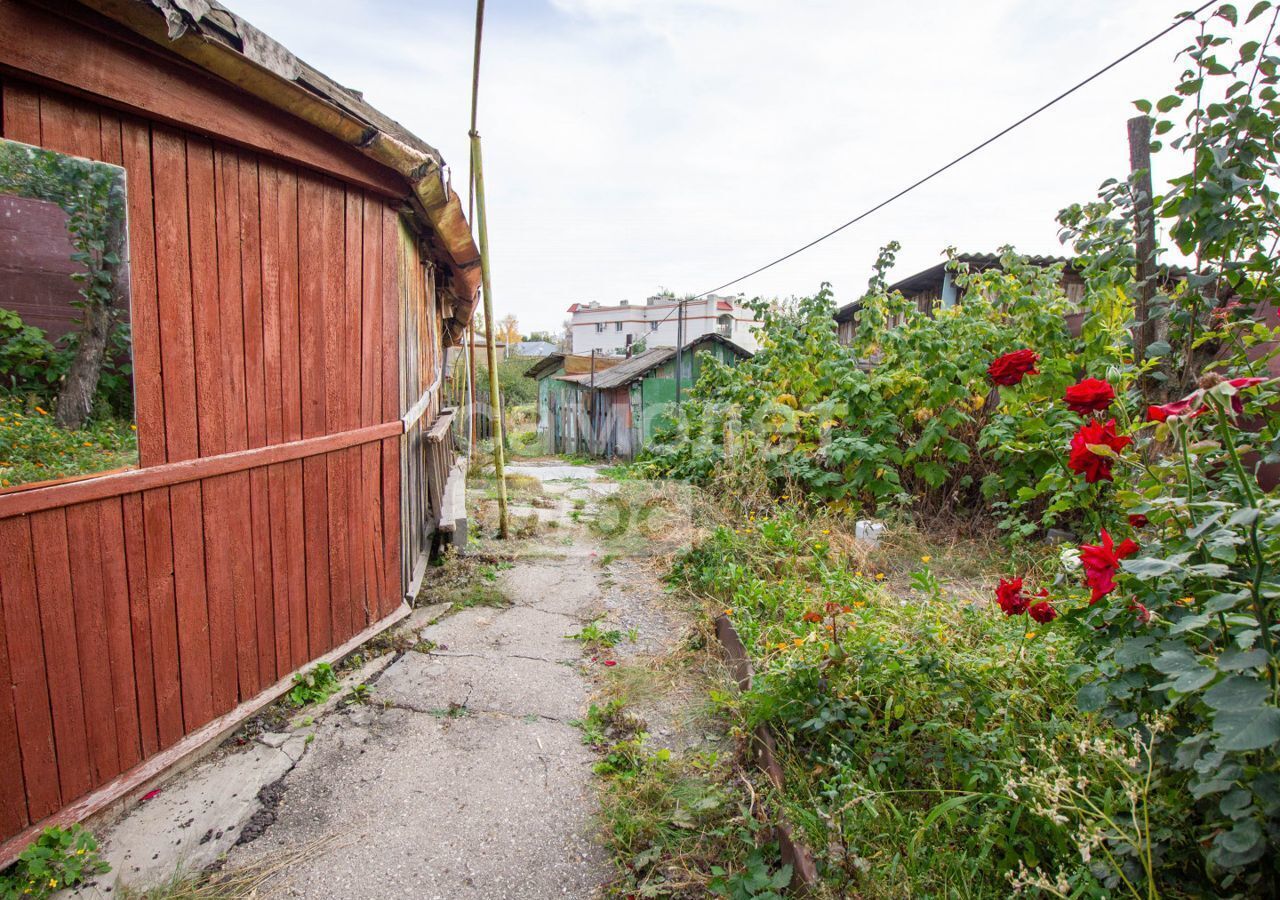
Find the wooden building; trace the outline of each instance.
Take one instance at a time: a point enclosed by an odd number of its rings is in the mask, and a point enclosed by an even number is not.
[[[539,380],[539,433],[547,453],[581,454],[609,459],[632,460],[647,443],[660,425],[670,420],[670,411],[676,400],[676,350],[670,346],[647,350],[627,359],[595,357],[596,371],[582,371],[570,361],[590,358],[557,355],[538,361],[525,375]],[[684,346],[681,362],[681,395],[696,384],[707,356],[732,366],[752,353],[720,335],[711,332]],[[603,359],[610,361],[607,370],[599,367]]]
[[[343,653],[407,613],[405,598],[423,576],[453,460],[449,413],[438,400],[443,348],[458,341],[476,301],[480,267],[468,224],[435,150],[215,2],[167,0],[0,0],[0,138],[120,166],[126,171],[130,285],[139,467],[98,477],[30,485],[0,493],[0,863],[10,860],[43,825],[78,819],[133,795],[158,774],[282,693],[294,672]]]
[[[889,292],[899,291],[907,300],[913,300],[920,312],[930,316],[935,308],[947,308],[962,300],[962,291],[956,284],[948,262],[943,262],[907,277],[889,286]],[[1061,284],[1069,300],[1075,303],[1082,302],[1084,294],[1084,281],[1074,264],[1066,257],[1032,256],[1025,259],[1028,264],[1044,268],[1054,265],[1063,265]],[[837,309],[835,315],[840,343],[847,345],[853,344],[861,301],[855,301]],[[965,264],[972,273],[1001,267],[1001,257],[997,254],[966,254],[957,254],[956,261]],[[1068,317],[1072,327],[1079,328],[1079,316]]]

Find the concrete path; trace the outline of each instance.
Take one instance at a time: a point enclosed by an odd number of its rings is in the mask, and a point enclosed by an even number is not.
[[[560,527],[523,542],[520,555],[496,582],[511,606],[466,608],[419,629],[429,652],[406,651],[374,682],[371,702],[322,721],[311,750],[286,777],[274,824],[257,840],[236,849],[228,863],[286,852],[331,834],[341,835],[332,847],[290,868],[282,884],[284,896],[314,898],[590,898],[608,876],[608,863],[594,832],[593,755],[572,722],[584,713],[592,688],[577,642],[565,638],[591,619],[597,605],[599,569],[591,563],[597,548],[569,519],[572,502],[568,493],[546,512],[558,518]],[[542,481],[596,481],[597,472],[589,467],[516,468]]]
[[[611,868],[597,833],[592,765],[597,759],[575,725],[611,661],[660,652],[678,637],[679,630],[655,600],[662,587],[627,558],[604,557],[582,520],[618,487],[590,466],[518,465],[510,472],[538,485],[512,507],[536,515],[540,525],[522,540],[506,543],[482,540],[473,553],[515,552],[510,566],[487,572],[510,605],[447,609],[445,604],[419,609],[400,629],[396,652],[372,658],[345,680],[369,685],[367,703],[351,703],[346,690],[324,706],[248,728],[207,760],[175,779],[104,833],[104,851],[114,870],[81,896],[110,896],[123,883],[137,889],[216,864],[228,872],[276,869],[255,896],[318,898],[588,898],[598,896]],[[601,616],[629,637],[612,651],[588,651],[567,637]],[[657,714],[659,740],[680,731]]]

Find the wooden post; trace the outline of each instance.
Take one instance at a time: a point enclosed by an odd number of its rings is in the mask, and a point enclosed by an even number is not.
[[[490,272],[490,261],[487,236],[487,223],[480,139],[479,133],[474,130],[470,132],[478,230],[480,249],[487,357],[489,372],[491,408],[499,411],[497,416],[493,418],[493,444],[494,466],[497,483],[499,514],[499,537],[505,539],[509,536],[504,451],[504,424],[501,412],[501,397],[493,322],[493,309]]]
[[[466,342],[464,364],[466,371],[466,393],[468,416],[468,434],[467,451],[469,456],[474,460],[476,436],[475,415],[476,408],[475,396],[474,321],[468,325],[465,334]]]
[[[1131,173],[1131,184],[1136,192],[1134,198],[1134,216],[1137,292],[1135,299],[1135,316],[1137,323],[1132,332],[1135,364],[1140,365],[1145,358],[1147,350],[1154,339],[1154,323],[1151,319],[1151,303],[1155,290],[1155,232],[1153,211],[1150,142],[1153,119],[1144,115],[1131,118],[1127,123]]]
[[[675,360],[676,371],[675,376],[675,401],[677,412],[681,404],[682,378],[682,367],[684,336],[684,300],[678,300],[677,329],[677,344]]]
[[[590,375],[590,390],[588,395],[590,402],[590,407],[588,415],[589,428],[587,446],[589,455],[594,455],[593,444],[596,432],[596,418],[598,403],[598,399],[595,392],[595,374],[596,348],[591,350]]]

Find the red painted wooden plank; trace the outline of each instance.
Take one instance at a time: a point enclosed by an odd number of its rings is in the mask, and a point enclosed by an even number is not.
[[[110,668],[119,763],[122,771],[136,764],[141,758],[129,595],[129,580],[126,562],[126,546],[122,502],[113,498],[98,503],[99,531],[102,547],[102,571],[104,614]]]
[[[214,716],[224,714],[235,706],[239,698],[239,686],[236,631],[235,557],[242,552],[238,511],[233,502],[233,480],[239,476],[229,475],[211,478],[201,483],[210,659],[211,699]]]
[[[156,699],[159,748],[168,747],[182,737],[184,720],[180,687],[177,610],[176,606],[170,492],[167,487],[143,493],[143,521],[154,680]]]
[[[277,176],[278,283],[280,315],[280,401],[282,434],[285,440],[296,440],[302,438],[299,299],[298,295],[300,272],[298,225],[298,178],[293,168],[280,167]],[[288,586],[291,659],[295,668],[311,657],[307,651],[308,638],[305,557],[306,537],[303,506],[303,468],[301,462],[292,462],[283,466],[285,493],[285,542]]]
[[[200,487],[196,482],[172,486],[170,490],[170,499],[173,512],[173,540],[174,586],[177,609],[182,688],[184,729],[189,732],[213,719],[209,625],[205,576]]]
[[[131,320],[135,406],[135,419],[138,430],[139,465],[145,467],[166,461],[164,406],[157,297],[154,220],[151,172],[151,142],[149,125],[127,117],[122,123],[123,164],[126,169],[129,239],[130,244]]]
[[[299,289],[301,426],[304,438],[325,434],[325,351],[324,284],[322,267],[316,257],[323,252],[323,230],[324,185],[320,179],[299,172],[298,181],[298,240],[300,271]],[[332,619],[330,607],[327,482],[326,462],[319,457],[303,461],[303,504],[305,520],[305,563],[309,656],[315,657],[332,645]]]
[[[244,309],[244,326],[248,438],[250,448],[267,445],[266,422],[265,354],[264,340],[259,179],[257,158],[250,154],[241,154],[239,175],[242,289]],[[259,677],[260,684],[265,685],[276,681],[274,600],[271,565],[269,494],[267,471],[255,468],[250,474],[251,515],[249,520],[255,590]]]
[[[10,577],[0,567],[0,834],[9,835],[21,830],[28,824],[27,800],[23,776],[22,760],[13,688],[15,682],[10,665],[6,626],[3,614],[4,582]]]
[[[224,369],[223,343],[225,336],[221,313],[217,171],[214,148],[207,142],[192,137],[187,140],[187,190],[195,351],[198,443],[201,458],[227,452],[226,419],[223,397],[230,376]],[[200,485],[202,524],[205,552],[205,585],[209,640],[211,709],[215,716],[229,711],[238,702],[232,561],[240,544],[228,478],[212,478]]]
[[[38,600],[30,524],[27,518],[0,520],[0,599],[3,603],[3,618],[18,738],[22,754],[21,771],[25,785],[27,811],[34,822],[52,813],[61,805],[54,735]]]
[[[269,445],[284,442],[282,398],[282,355],[281,351],[282,283],[294,277],[294,267],[282,263],[280,241],[280,170],[277,164],[264,160],[259,165],[264,375],[266,426],[266,440]],[[268,518],[270,530],[270,562],[276,663],[279,672],[287,672],[296,667],[292,651],[290,618],[292,607],[288,561],[286,475],[285,466],[274,466],[267,470],[268,488]]]
[[[363,216],[364,196],[359,190],[348,188],[345,193],[345,305],[344,343],[343,354],[346,370],[343,423],[345,428],[360,427],[362,390],[362,362]],[[350,448],[343,453],[347,480],[347,499],[346,522],[348,546],[348,575],[350,587],[347,609],[348,636],[360,630],[371,621],[363,558],[364,498],[362,458],[360,448]]]
[[[361,339],[361,424],[382,422],[383,266],[382,204],[370,196],[365,201],[362,220],[363,240],[362,332]],[[364,531],[361,563],[365,568],[365,580],[371,617],[376,619],[384,606],[382,563],[381,447],[367,444],[362,450],[361,464],[364,493]]]
[[[3,93],[0,97],[3,118],[0,121],[3,138],[33,145],[40,145],[40,102],[38,92],[32,86],[6,79],[2,89]]]
[[[383,237],[383,371],[382,380],[384,421],[401,416],[399,335],[401,322],[399,249],[400,243],[398,213],[385,206],[382,215]],[[403,438],[384,440],[382,450],[383,574],[383,612],[400,600],[406,587],[401,574],[401,539],[400,450]]]
[[[53,510],[34,514],[31,518],[32,539],[35,552],[35,568],[46,669],[53,720],[60,789],[63,802],[69,802],[93,787],[77,648],[73,597],[67,539],[65,511]]]
[[[159,749],[155,683],[152,659],[152,633],[142,494],[131,494],[121,498],[123,517],[124,546],[128,580],[130,628],[136,693],[140,747],[142,756],[149,757]]]
[[[347,320],[345,315],[344,192],[340,185],[325,181],[322,211],[323,240],[321,255],[324,291],[324,316],[325,406],[326,431],[330,433],[343,430],[345,426],[347,373],[344,361]],[[350,569],[347,520],[349,496],[345,453],[329,453],[327,457],[329,569],[333,643],[338,643],[350,636]]]
[[[53,92],[42,91],[40,108],[41,128],[41,147],[67,154],[97,160],[102,158],[101,132],[97,109],[82,101],[74,100]]]
[[[333,137],[243,92],[230,93],[227,83],[140,40],[122,42],[93,28],[81,27],[65,15],[75,7],[64,3],[58,15],[26,3],[8,1],[0,5],[0,57],[8,66],[106,99],[104,103],[168,123],[173,123],[303,163],[399,199],[409,194],[404,179]]]
[[[163,384],[167,456],[169,461],[193,458],[198,455],[197,410],[187,193],[187,163],[185,142],[179,134],[156,126],[152,138],[157,277],[161,355],[165,374]]]
[[[222,364],[225,375],[222,400],[227,451],[243,451],[249,447],[246,393],[240,198],[240,153],[219,144],[215,149],[217,188],[216,228],[218,255]],[[225,479],[227,502],[235,521],[234,549],[230,554],[232,613],[236,667],[236,694],[241,701],[255,695],[261,688],[257,649],[256,596],[252,558],[244,549],[244,526],[251,517],[250,479],[247,472],[239,472]]]
[[[111,665],[107,640],[99,514],[96,504],[82,504],[66,509],[66,540],[68,548],[79,670],[90,761],[91,786],[98,786],[121,772],[115,723]]]
[[[194,459],[199,454],[191,261],[187,184],[187,146],[182,136],[158,127],[153,129],[153,177],[157,246],[157,268],[164,384],[166,439],[169,460]],[[205,584],[200,486],[188,483],[170,488],[173,577],[181,667],[181,689],[184,730],[192,730],[212,718],[211,666],[208,631],[209,626]],[[199,166],[204,146],[196,140],[194,153]],[[212,247],[194,247],[195,254],[214,252]]]

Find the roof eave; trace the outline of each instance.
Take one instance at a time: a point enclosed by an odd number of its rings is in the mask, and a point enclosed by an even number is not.
[[[242,45],[256,47],[264,59],[263,47],[284,49],[260,31],[216,4],[191,0],[79,0],[83,4],[252,95],[330,135],[402,177],[410,188],[415,215],[434,233],[443,252],[452,283],[447,288],[453,302],[446,328],[448,343],[456,343],[470,320],[478,299],[481,276],[478,251],[460,201],[445,180],[441,155],[409,134],[395,135],[388,131],[393,122],[344,91],[343,103],[338,103],[339,88],[314,69],[289,56],[300,73],[334,86],[327,97],[255,59],[230,43],[225,31],[229,24],[238,30]],[[216,12],[220,21],[204,18]]]

